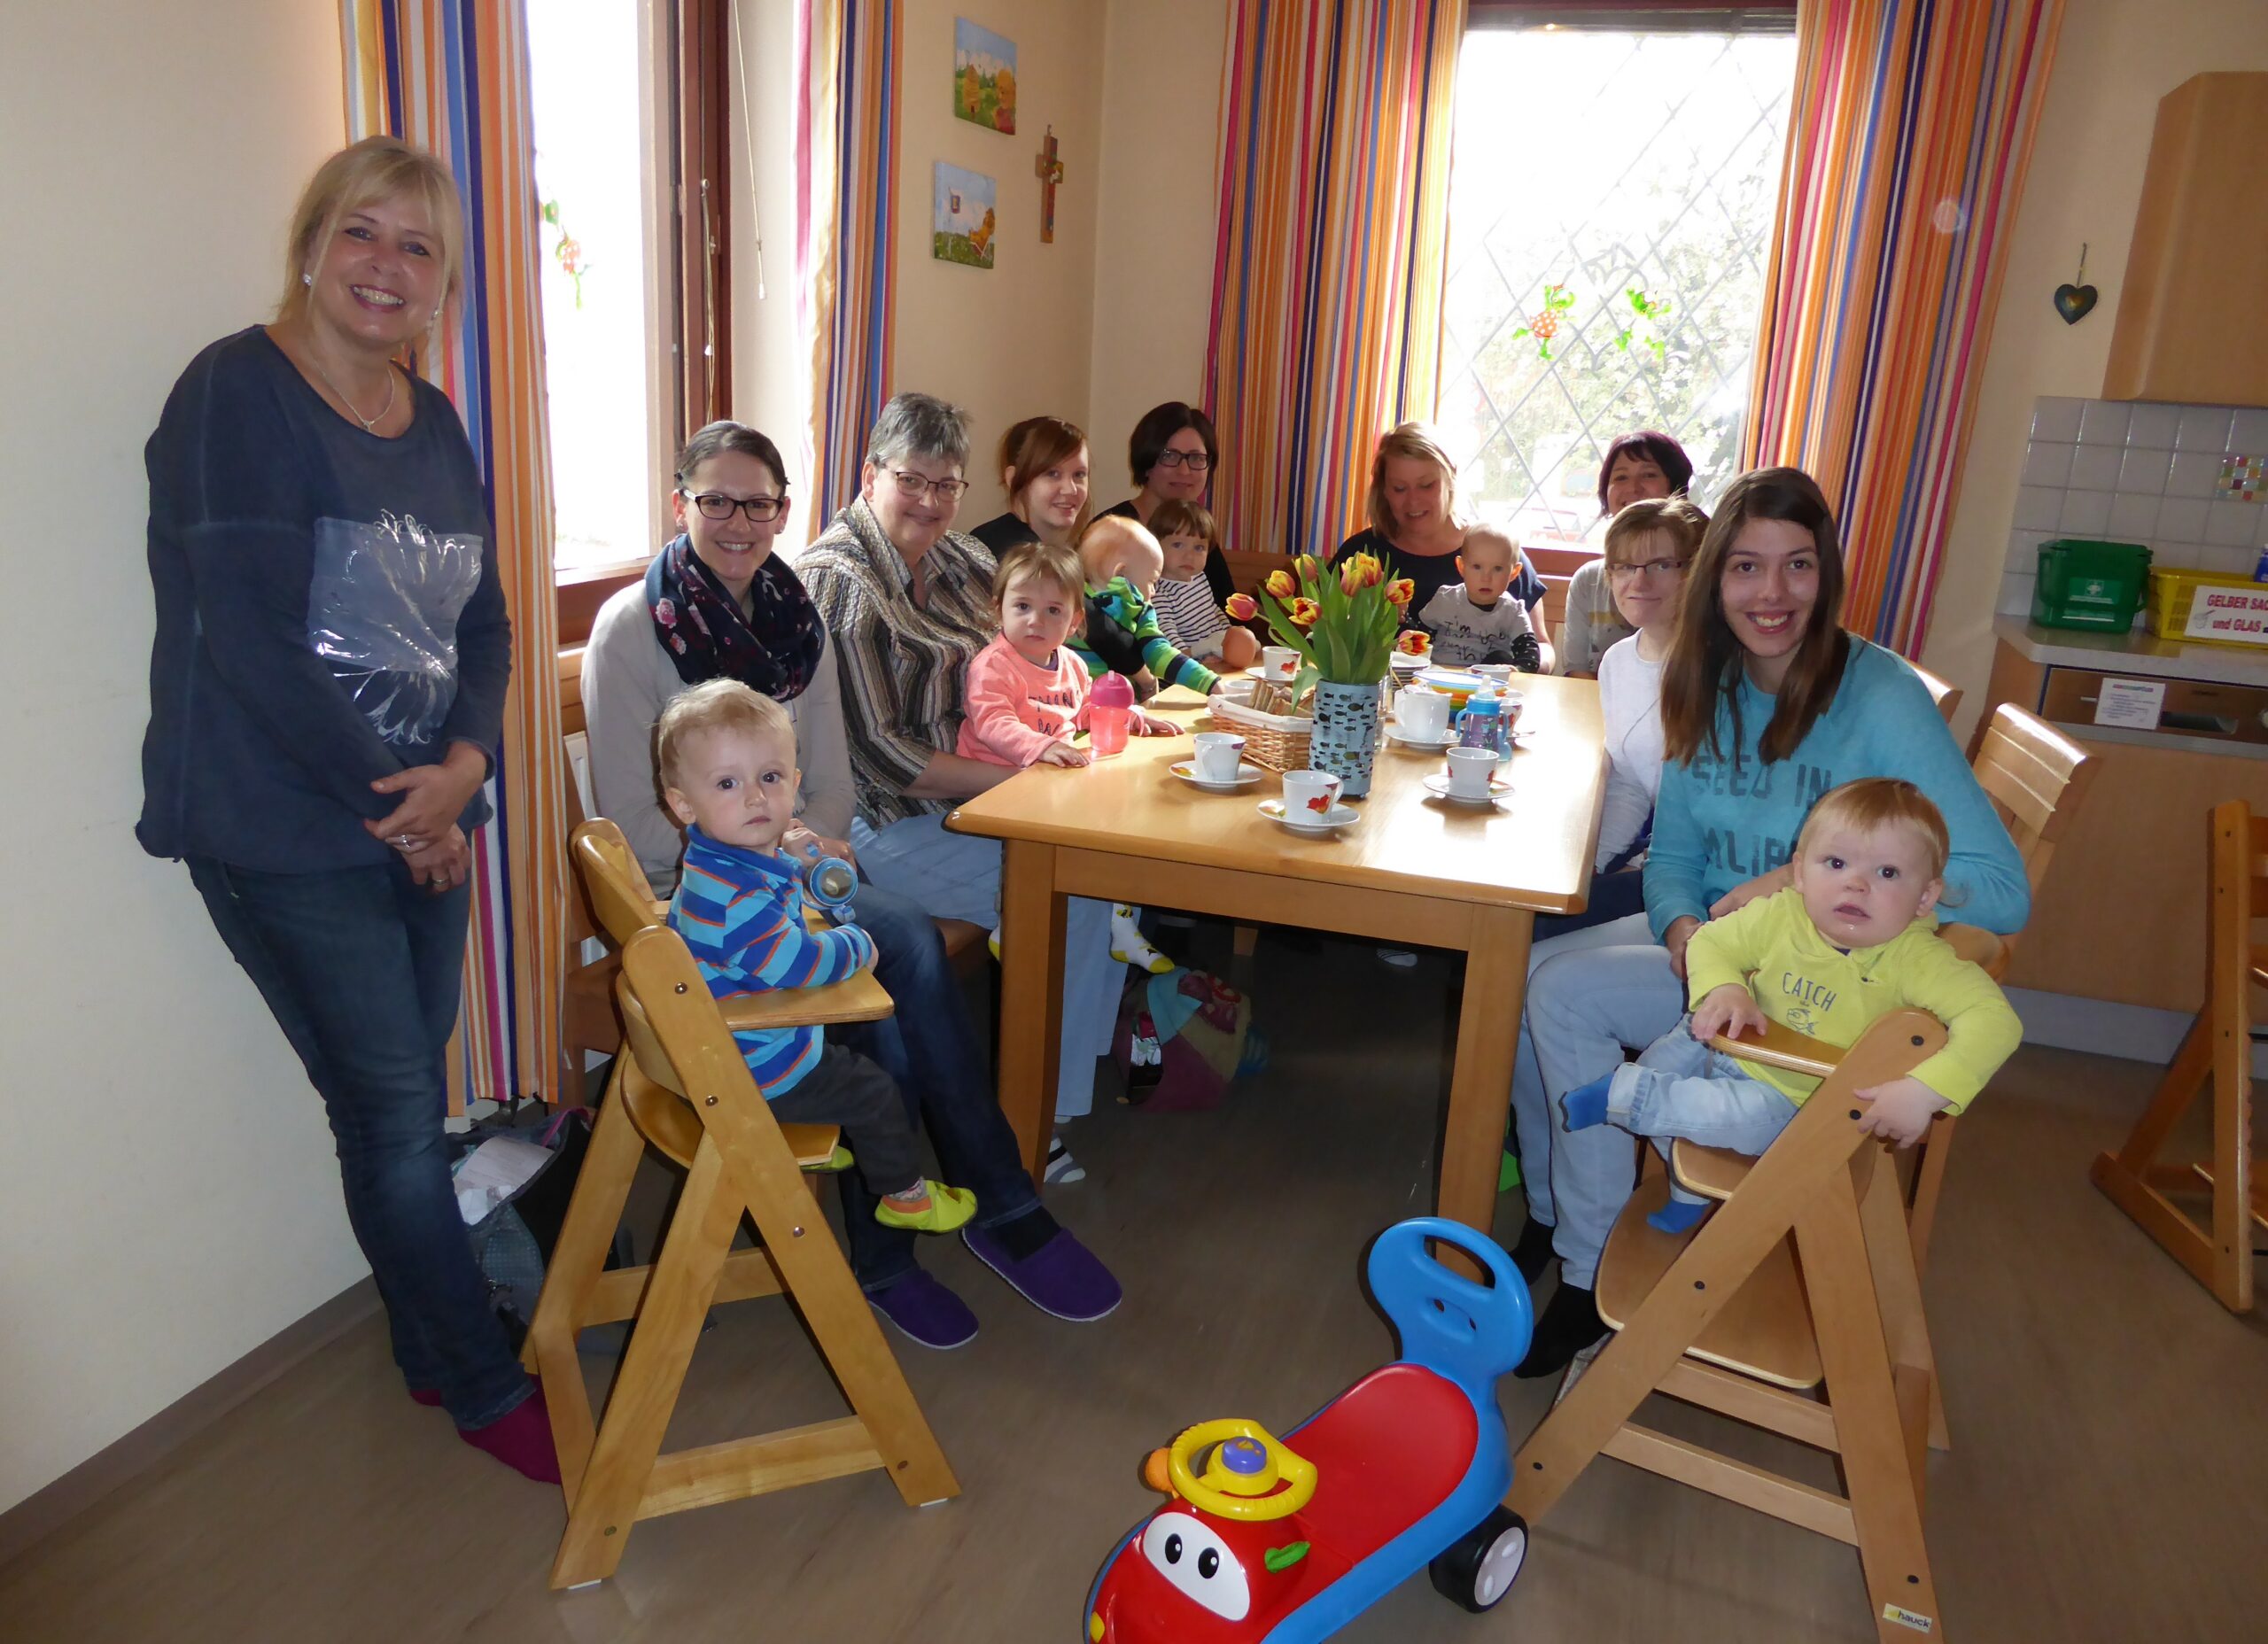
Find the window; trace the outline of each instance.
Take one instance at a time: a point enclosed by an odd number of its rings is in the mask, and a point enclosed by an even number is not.
[[[672,423],[674,375],[656,385],[649,363],[671,352],[660,326],[651,221],[655,194],[641,8],[626,0],[532,0],[528,12],[536,182],[543,221],[540,281],[555,508],[555,564],[563,572],[644,559],[663,539],[653,432],[657,423]]]
[[[1794,68],[1794,39],[1782,27],[1689,19],[1652,28],[1542,26],[1472,29],[1461,51],[1451,182],[1443,382],[1437,419],[1460,468],[1459,495],[1526,543],[1581,540],[1596,524],[1597,469],[1606,445],[1619,433],[1654,427],[1675,436],[1695,462],[1693,494],[1705,504],[1730,477],[1737,458]]]

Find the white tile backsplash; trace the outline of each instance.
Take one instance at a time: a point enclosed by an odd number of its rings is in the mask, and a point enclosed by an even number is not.
[[[2154,404],[2137,404],[2132,407],[2128,442],[2131,446],[2155,446],[2170,448],[2173,446],[2182,407],[2175,405]]]
[[[2052,396],[2036,399],[1996,609],[2004,615],[2030,612],[2040,543],[2065,536],[2140,543],[2151,549],[2154,567],[2250,574],[2268,537],[2268,504],[2230,500],[2218,487],[2223,462],[2231,455],[2268,455],[2268,410],[2089,400]]]
[[[2125,446],[2081,445],[2073,454],[2069,483],[2075,489],[2113,491],[2119,486],[2121,470],[2126,450]]]
[[[2190,407],[2183,410],[2175,443],[2177,449],[2185,452],[2222,453],[2226,451],[2234,413],[2227,407]]]
[[[2132,493],[2123,492],[2114,493],[2107,527],[2111,539],[2148,545],[2155,534],[2162,498],[2146,493]]]
[[[2021,477],[2024,485],[2059,487],[2068,485],[2076,447],[2069,443],[2035,441],[2029,446]]]
[[[2119,446],[2127,444],[2132,407],[2124,402],[2100,400],[2085,401],[2082,412],[2080,438],[2082,444]]]

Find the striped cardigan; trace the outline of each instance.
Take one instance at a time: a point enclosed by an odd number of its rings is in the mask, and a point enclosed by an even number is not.
[[[719,843],[695,827],[689,828],[682,873],[670,908],[669,924],[684,938],[713,997],[721,1000],[754,992],[826,985],[867,969],[876,961],[873,939],[855,924],[815,932],[806,928],[804,901],[794,865],[783,858]],[[816,1026],[737,1033],[734,1039],[765,1098],[775,1098],[800,1081],[820,1060],[824,1031]]]

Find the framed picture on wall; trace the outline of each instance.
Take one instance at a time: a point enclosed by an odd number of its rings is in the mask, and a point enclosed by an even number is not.
[[[1016,50],[1015,43],[966,19],[955,19],[954,110],[956,117],[1004,134],[1015,133]]]
[[[994,238],[997,228],[995,179],[939,160],[935,165],[935,199],[933,217],[933,258],[990,270],[994,265]]]

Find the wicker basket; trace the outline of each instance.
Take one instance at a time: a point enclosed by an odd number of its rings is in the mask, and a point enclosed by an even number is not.
[[[1243,736],[1246,741],[1246,756],[1250,762],[1277,772],[1309,768],[1313,718],[1307,715],[1285,717],[1259,711],[1219,694],[1211,699],[1208,723],[1211,728]]]

